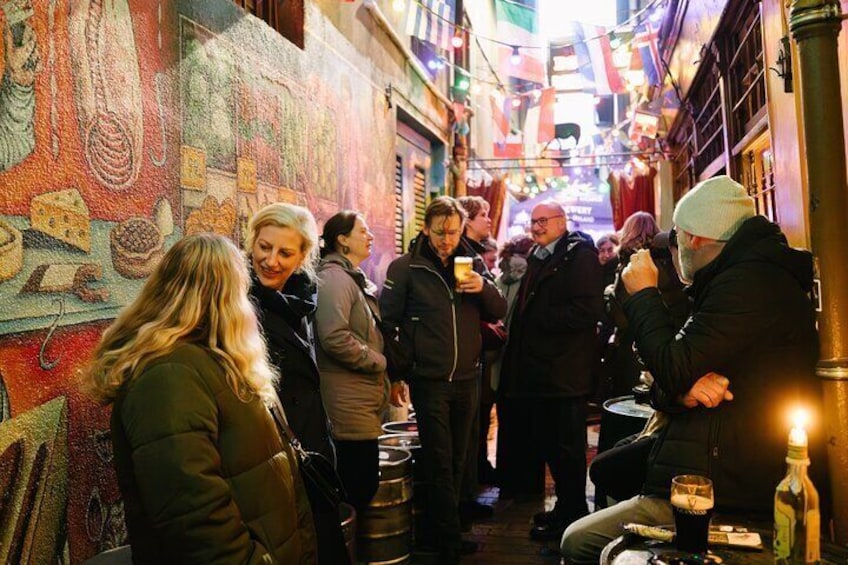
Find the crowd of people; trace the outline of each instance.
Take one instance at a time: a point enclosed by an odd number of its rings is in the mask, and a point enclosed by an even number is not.
[[[818,352],[814,313],[807,295],[812,285],[812,256],[789,247],[778,226],[757,215],[743,187],[722,175],[697,185],[676,204],[673,230],[662,234],[650,213],[633,214],[620,232],[595,241],[569,228],[564,208],[552,199],[533,207],[529,232],[497,245],[492,238],[488,203],[480,197],[437,197],[427,206],[422,229],[404,254],[391,263],[380,291],[362,269],[375,241],[363,213],[345,210],[326,220],[321,236],[313,215],[301,206],[271,203],[250,218],[242,251],[224,237],[204,233],[183,238],[169,250],[140,293],[105,332],[83,377],[86,390],[102,404],[111,404],[115,464],[136,563],[348,563],[336,509],[313,504],[300,467],[304,451],[318,453],[336,469],[347,501],[361,514],[378,491],[379,438],[389,405],[414,405],[420,440],[427,528],[415,534],[418,548],[439,553],[439,563],[456,563],[477,546],[461,537],[474,520],[493,516],[493,509],[476,501],[478,484],[497,484],[501,498],[533,499],[543,493],[546,465],[555,483],[556,504],[534,515],[531,538],[559,541],[567,563],[593,563],[624,522],[671,523],[670,478],[683,472],[707,475],[715,482],[717,509],[753,512],[768,510],[782,468],[785,439],[775,410],[798,398],[813,408],[821,403],[814,367]],[[586,499],[586,403],[626,393],[647,379],[655,414],[644,431],[595,458],[589,473],[612,505],[590,514]],[[498,417],[497,466],[491,466],[486,448],[493,406]]]

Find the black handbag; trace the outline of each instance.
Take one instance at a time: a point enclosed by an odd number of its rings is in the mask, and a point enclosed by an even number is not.
[[[281,405],[277,404],[269,410],[276,423],[282,439],[290,445],[298,458],[298,467],[314,514],[321,514],[331,512],[337,512],[340,504],[347,499],[347,493],[333,464],[323,455],[319,453],[305,450],[287,423]]]
[[[305,450],[287,423],[282,406],[277,398],[276,403],[269,410],[276,424],[282,439],[289,444],[298,458],[300,474],[310,503],[316,536],[318,561],[318,565],[349,565],[352,561],[345,542],[344,534],[341,527],[340,504],[347,499],[347,493],[334,466],[326,457],[319,453]]]

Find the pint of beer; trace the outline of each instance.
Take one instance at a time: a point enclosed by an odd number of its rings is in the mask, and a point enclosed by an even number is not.
[[[677,548],[681,551],[692,553],[706,553],[707,547],[710,521],[713,513],[714,500],[712,482],[708,478],[697,475],[682,475],[672,478],[671,501],[675,524],[676,533],[675,537]]]
[[[458,287],[459,283],[467,278],[471,272],[473,259],[471,257],[463,256],[458,256],[454,258],[454,276]]]

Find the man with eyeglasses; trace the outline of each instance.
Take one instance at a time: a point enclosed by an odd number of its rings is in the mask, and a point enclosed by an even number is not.
[[[522,281],[510,326],[510,333],[503,363],[500,393],[506,404],[504,431],[517,440],[515,461],[509,462],[514,471],[504,479],[518,484],[504,484],[520,492],[523,486],[520,467],[535,469],[540,457],[548,466],[555,483],[557,501],[552,511],[536,513],[530,536],[536,540],[559,539],[566,526],[588,512],[585,496],[586,480],[586,398],[592,391],[592,373],[597,352],[596,327],[603,315],[602,270],[594,244],[578,233],[568,232],[565,211],[556,201],[546,201],[534,207],[531,216],[531,233],[535,243],[528,260],[528,270]]]
[[[714,483],[715,511],[725,516],[741,512],[743,519],[772,518],[774,490],[785,470],[787,411],[802,404],[813,414],[821,415],[820,384],[814,373],[819,349],[813,307],[808,295],[813,283],[813,262],[810,252],[790,248],[779,227],[756,213],[754,203],[743,186],[728,177],[720,176],[701,182],[680,199],[672,216],[676,226],[669,235],[669,246],[677,245],[680,277],[690,284],[686,291],[692,298],[692,311],[681,329],[675,323],[658,290],[658,270],[647,249],[635,252],[621,276],[628,295],[622,303],[629,324],[634,329],[638,353],[653,377],[652,403],[666,414],[666,422],[648,457],[641,494],[572,523],[563,536],[560,549],[570,565],[596,563],[605,545],[620,534],[622,522],[658,525],[674,523],[669,498],[672,477],[682,474],[707,475]],[[816,474],[827,468],[821,425],[810,430],[811,473]],[[827,485],[820,475],[813,483]]]
[[[401,345],[406,351],[409,362],[406,368],[421,441],[421,458],[426,466],[427,518],[433,539],[420,540],[424,532],[416,531],[418,544],[434,544],[440,555],[440,563],[457,563],[460,554],[474,553],[477,544],[461,539],[458,505],[459,490],[469,444],[472,420],[477,413],[481,346],[480,320],[495,322],[506,314],[506,302],[492,281],[482,275],[487,270],[479,256],[472,250],[460,244],[467,213],[455,199],[445,196],[434,199],[426,209],[423,230],[418,235],[410,251],[390,264],[380,299],[383,321],[396,331]],[[454,262],[460,257],[472,259],[472,270],[458,281],[454,273]],[[400,385],[393,383],[394,397]]]

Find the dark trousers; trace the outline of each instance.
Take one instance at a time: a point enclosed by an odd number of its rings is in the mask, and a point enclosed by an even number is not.
[[[605,498],[608,496],[619,502],[639,494],[645,482],[647,467],[647,459],[654,444],[655,436],[649,436],[636,440],[637,434],[626,437],[618,442],[611,448],[598,454],[593,460],[589,469],[589,476],[595,486],[595,509],[607,507]]]
[[[545,485],[545,474],[544,463],[537,445],[541,439],[532,434],[531,420],[534,409],[533,403],[524,399],[502,397],[497,400],[498,431],[497,436],[497,474],[501,499],[514,495],[535,497],[544,495]]]
[[[488,437],[491,424],[491,413],[494,406],[494,401],[484,403],[481,401],[479,412],[479,426],[477,454],[477,463],[478,483],[483,482],[487,484],[491,484],[494,470],[488,459]]]
[[[459,492],[469,444],[472,421],[476,416],[479,388],[477,379],[454,381],[430,381],[419,379],[410,384],[412,402],[415,407],[421,445],[421,454],[425,459],[427,472],[426,485],[428,516],[436,542],[443,547],[456,547],[460,541],[460,526],[458,512]]]
[[[554,512],[561,519],[569,521],[588,513],[586,498],[586,400],[582,398],[535,399],[520,399],[530,411],[531,433],[535,439],[542,458],[550,470],[554,482],[557,499]]]
[[[378,440],[339,440],[335,440],[337,459],[337,471],[348,495],[348,502],[353,505],[358,515],[362,516],[362,511],[366,508],[377,491],[379,484],[379,463]]]
[[[472,501],[476,496],[478,485],[478,468],[477,468],[479,444],[476,440],[480,432],[479,406],[480,390],[480,383],[478,378],[477,383],[477,394],[478,400],[475,412],[472,416],[469,432],[469,440],[467,449],[465,451],[466,456],[463,473],[460,485],[459,496],[459,501]]]

